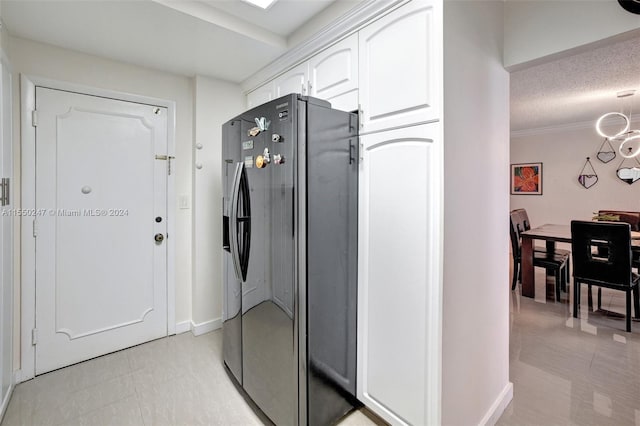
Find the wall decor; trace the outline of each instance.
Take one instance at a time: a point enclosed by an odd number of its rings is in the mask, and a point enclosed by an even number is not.
[[[511,195],[542,195],[542,162],[536,163],[529,163],[511,164]]]
[[[604,140],[597,153],[597,157],[601,162],[606,163],[610,162],[616,157],[616,153],[610,141],[610,139],[605,137]],[[605,145],[606,144],[609,146],[605,147]]]
[[[633,157],[633,158],[637,164],[632,167],[623,167],[624,162],[630,157],[625,157],[622,161],[618,167],[616,171],[617,177],[624,182],[630,185],[634,183],[640,179],[640,162],[637,157]],[[630,152],[633,148],[628,148]]]
[[[584,165],[578,177],[578,182],[586,189],[588,189],[597,183],[598,177],[592,164],[590,161],[590,157],[587,157]],[[614,154],[615,157],[615,151]]]

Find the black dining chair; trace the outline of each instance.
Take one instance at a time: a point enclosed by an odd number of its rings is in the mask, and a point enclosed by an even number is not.
[[[635,314],[637,318],[640,311],[640,300],[638,286],[640,276],[632,272],[632,258],[630,225],[622,222],[606,222],[572,221],[571,226],[574,287],[574,297],[573,316],[577,319],[580,302],[580,284],[588,284],[589,299],[591,302],[591,286],[598,286],[598,306],[600,306],[601,292],[602,287],[626,292],[626,331],[631,333],[631,299],[633,294]],[[603,251],[597,248],[606,246],[606,254],[602,255]]]
[[[566,270],[568,263],[568,255],[561,255],[554,253],[548,253],[544,251],[534,251],[533,263],[534,267],[541,267],[548,271],[553,273],[555,277],[555,290],[556,300],[560,301],[560,288],[566,286],[566,281],[567,277]],[[510,232],[512,248],[513,262],[513,267],[512,290],[515,290],[518,280],[521,275],[522,247],[521,238],[521,233],[524,232],[524,217],[519,210],[513,210],[510,214]]]
[[[555,246],[553,250],[554,255],[557,255],[558,260],[564,257],[567,261],[564,269],[565,273],[565,278],[566,279],[562,280],[561,287],[563,291],[566,291],[566,283],[569,283],[570,277],[570,263],[568,260],[570,254],[569,250],[560,249]],[[521,220],[523,224],[523,230],[526,231],[531,229],[529,218],[526,209],[521,208],[512,210],[516,212],[521,216]],[[533,249],[534,252],[543,253],[546,255],[548,251],[546,247],[542,247],[534,245]]]

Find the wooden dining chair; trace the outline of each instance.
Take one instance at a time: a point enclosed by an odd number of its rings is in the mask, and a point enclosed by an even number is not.
[[[572,221],[571,226],[574,287],[574,296],[573,317],[577,318],[580,305],[580,284],[588,284],[589,300],[591,300],[591,286],[599,286],[598,305],[600,306],[601,291],[603,287],[626,292],[626,331],[631,333],[631,299],[633,294],[634,310],[637,318],[640,311],[640,293],[638,285],[640,276],[632,272],[631,229],[628,223],[612,222]],[[602,256],[603,251],[596,248],[606,246],[606,254]]]
[[[555,290],[556,300],[560,301],[560,288],[566,285],[566,270],[568,263],[568,257],[554,253],[548,253],[545,251],[534,251],[534,256],[533,263],[534,267],[541,267],[548,271],[553,273],[555,277]],[[521,238],[521,233],[524,232],[524,216],[517,210],[510,212],[510,232],[512,248],[513,262],[513,267],[512,290],[515,290],[518,280],[521,276],[522,247]]]

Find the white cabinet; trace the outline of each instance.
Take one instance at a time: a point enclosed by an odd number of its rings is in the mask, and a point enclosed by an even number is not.
[[[313,56],[309,61],[309,68],[310,94],[315,97],[329,101],[333,108],[345,111],[354,111],[358,109],[358,34],[354,34]]]
[[[274,80],[274,85],[275,99],[292,93],[299,93],[303,95],[307,95],[308,67],[308,62],[305,62],[289,70]]]
[[[247,108],[249,109],[267,102],[271,101],[274,97],[273,82],[268,83],[259,87],[251,92],[247,96]]]
[[[358,385],[357,396],[366,406],[392,424],[434,424],[438,423],[439,377],[440,296],[441,182],[442,148],[440,122],[408,127],[361,136],[359,183],[359,274],[358,301]]]
[[[414,0],[365,27],[359,33],[359,80],[360,102],[362,110],[361,121],[361,133],[366,133],[439,119],[441,111],[440,102],[442,56],[441,2],[436,0]]]
[[[312,96],[329,101],[334,108],[346,111],[354,111],[358,109],[358,34],[354,34],[318,53],[308,60],[287,71],[272,81],[254,90],[247,95],[247,103],[250,108],[291,93],[298,93]]]

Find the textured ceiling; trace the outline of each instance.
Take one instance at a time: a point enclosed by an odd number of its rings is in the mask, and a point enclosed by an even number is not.
[[[511,130],[516,131],[565,125],[582,122],[593,121],[606,112],[619,111],[624,107],[626,113],[631,107],[634,115],[640,113],[640,34],[638,37],[621,41],[511,73]],[[623,101],[617,98],[616,93],[635,88],[636,95]]]

